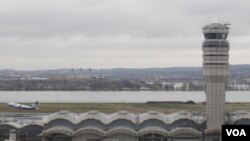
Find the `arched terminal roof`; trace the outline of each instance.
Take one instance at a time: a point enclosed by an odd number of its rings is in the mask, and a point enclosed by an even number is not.
[[[203,115],[196,115],[186,111],[181,111],[174,113],[170,114],[166,114],[155,111],[151,111],[139,114],[136,114],[125,111],[121,111],[111,114],[107,114],[96,111],[92,111],[85,113],[79,114],[68,112],[62,111],[64,112],[60,112],[49,115],[43,119],[43,123],[46,124],[54,120],[61,119],[67,120],[73,124],[77,124],[85,120],[92,119],[98,120],[104,124],[109,124],[116,120],[118,120],[122,119],[127,120],[135,124],[139,124],[147,120],[154,119],[159,120],[165,123],[166,124],[171,124],[181,119],[185,119],[193,121],[198,124],[202,124],[205,120],[205,116]]]
[[[5,125],[6,127],[6,125],[14,128],[19,129],[25,128],[31,126],[36,126],[43,127],[43,124],[41,123],[31,123],[33,122],[29,123],[24,123],[24,124],[16,122],[5,122],[7,123],[2,123],[1,122],[0,127]]]
[[[143,128],[138,131],[137,134],[140,136],[153,133],[161,135],[166,136],[169,134],[168,131],[167,131],[164,129],[160,127],[145,127],[147,128]]]
[[[35,130],[41,130],[41,135],[48,136],[55,134],[60,134],[68,136],[76,136],[87,133],[94,134],[101,136],[106,136],[124,133],[129,135],[136,136],[141,136],[153,133],[165,136],[179,136],[179,135],[195,137],[199,136],[201,134],[201,130],[205,128],[204,124],[205,122],[205,114],[197,113],[193,113],[185,111],[180,111],[175,113],[169,114],[162,113],[155,111],[151,111],[143,113],[138,114],[132,113],[126,111],[122,111],[115,113],[111,114],[107,114],[96,111],[92,111],[84,113],[73,113],[69,111],[62,111],[57,113],[41,116],[43,119],[31,117],[32,118],[28,120],[26,117],[24,121],[16,119],[10,118],[2,118],[5,120],[0,120],[0,131],[5,132],[12,129],[16,129],[22,131],[37,129]],[[250,124],[250,112],[242,111],[237,111],[227,115],[227,124],[234,124],[238,123],[243,124]],[[217,130],[206,130],[204,134],[210,134],[217,133]],[[23,117],[19,118],[23,120]]]
[[[48,135],[60,133],[61,134],[69,136],[73,136],[74,133],[72,129],[62,126],[55,126],[57,127],[53,127],[48,129],[44,131],[43,131],[42,135],[44,136],[48,136]]]
[[[227,123],[230,124],[235,124],[236,122],[244,119],[245,120],[249,120],[250,122],[250,112],[244,111],[235,111],[237,112],[230,113],[227,118]]]

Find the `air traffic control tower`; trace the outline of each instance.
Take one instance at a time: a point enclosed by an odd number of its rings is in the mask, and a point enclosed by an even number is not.
[[[207,109],[206,113],[207,115],[206,119],[207,123],[207,129],[221,129],[221,125],[225,123],[225,87],[226,81],[228,77],[228,68],[229,68],[228,64],[229,54],[228,55],[229,49],[229,41],[228,43],[227,38],[229,31],[228,24],[213,23],[207,25],[203,27],[203,32],[205,39],[202,44],[203,54],[203,74],[205,78],[206,82],[206,93]]]

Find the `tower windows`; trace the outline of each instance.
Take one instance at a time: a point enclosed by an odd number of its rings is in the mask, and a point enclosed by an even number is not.
[[[206,39],[226,39],[227,35],[226,33],[205,33],[204,35]]]

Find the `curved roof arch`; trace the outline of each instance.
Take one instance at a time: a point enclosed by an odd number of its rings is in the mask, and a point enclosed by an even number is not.
[[[98,120],[99,121],[103,123],[103,124],[107,124],[108,120],[107,122],[107,115],[103,113],[96,111],[90,111],[86,113],[81,113],[78,117],[78,118],[76,122],[79,123],[85,120],[92,119]]]
[[[232,113],[228,116],[228,121],[226,121],[230,124],[233,124],[240,120],[245,119],[249,119],[250,121],[250,112],[244,111],[236,111]]]
[[[148,111],[150,112],[142,113],[140,116],[140,122],[138,123],[142,123],[147,120],[154,119],[159,120],[163,122],[166,122],[166,115],[163,113],[161,113],[157,111]]]
[[[2,123],[0,126],[8,126],[12,128],[18,129],[22,128],[22,125],[19,124],[15,122],[9,122],[5,123]]]
[[[76,116],[77,115],[68,111],[59,111],[61,112],[54,113],[48,116],[45,116],[43,119],[43,123],[46,124],[54,120],[61,119],[67,120],[68,121],[74,124],[77,123]]]
[[[23,125],[22,128],[27,128],[31,126],[34,126],[43,127],[43,124],[39,123],[31,123],[29,124]]]
[[[60,126],[68,128],[72,127],[70,128],[74,128],[75,124],[71,122],[73,121],[62,118],[56,118],[58,119],[54,119],[50,121],[46,124],[44,125],[46,129],[48,126],[50,128],[52,126]]]
[[[121,111],[114,113],[110,115],[109,114],[108,123],[110,123],[116,120],[121,119],[125,119],[134,123],[135,125],[136,123],[136,119],[137,115],[133,113],[131,113],[127,111]]]
[[[99,129],[104,130],[106,129],[106,124],[105,124],[99,120],[95,119],[85,119],[87,120],[83,120],[76,125],[74,126],[78,129],[80,129],[86,127],[95,127]]]
[[[147,120],[151,119],[155,119],[160,120],[166,124],[172,124],[177,121],[181,119],[186,119],[191,120],[197,123],[198,124],[200,124],[204,122],[205,120],[205,118],[201,116],[197,116],[197,115],[195,116],[190,113],[191,112],[185,111],[181,111],[174,113],[166,115],[166,114],[155,111],[149,111],[149,112],[141,114],[140,117],[140,122],[138,123],[142,123]]]
[[[135,131],[132,129],[124,127],[115,127],[117,128],[110,129],[110,130],[106,132],[106,135],[121,134],[133,135],[134,137],[136,135],[136,131]]]
[[[148,119],[146,120],[139,125],[140,130],[141,129],[149,127],[159,127],[164,129],[167,128],[167,124],[165,124],[162,120],[156,119]]]
[[[177,128],[169,132],[169,135],[172,136],[177,136],[185,134],[187,134],[197,137],[195,136],[199,136],[202,134],[200,132],[194,129],[190,128]]]
[[[185,126],[186,125],[190,123],[197,126],[198,125],[200,125],[198,123],[191,119],[187,118],[180,118],[182,119],[177,119],[175,120],[171,123],[172,125],[180,123],[184,123]],[[184,121],[185,121],[186,122],[184,122]]]
[[[105,134],[105,132],[98,128],[94,127],[83,127],[85,128],[81,128],[74,132],[74,135],[77,136],[83,134],[93,133],[99,135],[100,136],[104,136]]]
[[[172,124],[177,121],[179,120],[186,119],[192,121],[196,123],[200,123],[199,124],[205,121],[206,120],[202,117],[197,118],[197,116],[193,116],[190,112],[186,111],[178,111],[180,112],[176,112],[171,114],[169,119],[168,124]]]
[[[126,119],[115,119],[117,120],[113,120],[110,124],[109,122],[109,127],[112,128],[119,127],[123,127],[128,128],[135,129],[136,125],[135,123],[130,120]]]
[[[167,131],[164,129],[160,127],[150,126],[152,127],[146,127],[141,129],[136,133],[140,136],[153,133],[161,135],[166,136],[168,135],[168,131]]]
[[[45,135],[50,135],[56,133],[58,133],[69,136],[73,136],[73,130],[69,128],[62,126],[56,126],[51,128],[50,128],[44,131],[43,131],[42,135],[47,136]]]
[[[241,118],[236,120],[231,124],[242,125],[250,125],[250,118]]]

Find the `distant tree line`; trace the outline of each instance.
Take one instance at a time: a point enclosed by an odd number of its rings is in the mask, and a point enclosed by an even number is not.
[[[101,79],[59,79],[37,80],[0,80],[0,90],[6,90],[13,91],[17,90],[26,91],[79,91],[77,90],[84,91],[137,91],[141,90],[146,91],[144,90],[157,91],[204,91],[205,89],[205,83],[196,83],[190,82],[182,83],[182,85],[176,86],[175,83],[169,83],[165,84],[161,82],[146,83],[145,81],[117,80],[111,80],[103,78]],[[236,84],[227,84],[226,87],[227,90],[236,91],[241,90],[250,90],[249,87],[244,88],[240,87]]]
[[[116,91],[122,90],[122,88],[127,88],[130,90],[139,90],[140,86],[138,84],[134,84],[127,80],[119,80],[121,81],[116,80],[98,79],[99,80],[91,79],[65,79],[61,80],[57,79],[52,79],[50,80],[0,80],[0,90],[14,90],[33,91],[54,90],[62,90],[62,91],[66,90],[70,91],[79,90],[85,90],[98,91],[100,90],[105,91],[109,90]]]

